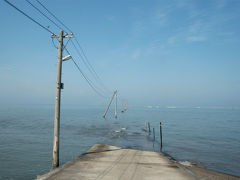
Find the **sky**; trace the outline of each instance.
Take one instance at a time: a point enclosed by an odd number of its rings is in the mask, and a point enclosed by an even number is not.
[[[92,105],[106,105],[110,99],[114,90],[118,90],[120,100],[127,101],[130,105],[189,106],[240,106],[240,26],[240,0],[234,0],[123,0],[119,1],[107,0],[70,0],[66,1],[60,0],[40,0],[43,4],[71,29],[83,48],[89,61],[108,90],[103,90],[103,85],[96,81],[79,57],[71,43],[67,45],[69,51],[86,75],[95,85],[99,91],[104,91],[104,99],[93,91],[70,60],[63,63],[63,75],[62,79],[64,86],[62,97],[62,103],[69,104]],[[1,51],[0,62],[0,103],[21,104],[54,104],[56,89],[57,57],[58,51],[55,47],[58,43],[56,38],[52,43],[51,34],[35,24],[6,3],[1,0],[0,5],[1,35],[0,47]],[[60,30],[23,0],[8,0],[57,35]],[[35,0],[30,0],[36,7],[41,8]],[[68,42],[65,37],[64,43]]]

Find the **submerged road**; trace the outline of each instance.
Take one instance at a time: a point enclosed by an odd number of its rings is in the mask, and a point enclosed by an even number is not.
[[[203,168],[197,167],[186,167],[177,163],[169,159],[161,153],[157,152],[143,151],[139,150],[127,149],[123,149],[113,146],[106,145],[100,144],[96,144],[90,149],[85,153],[76,159],[67,163],[64,165],[44,175],[38,176],[38,180],[99,180],[116,180],[114,179],[123,180],[143,180],[147,179],[152,180],[186,180],[195,179],[208,180],[216,179],[220,180],[224,179],[235,180],[240,179],[240,178],[235,177],[207,170]]]

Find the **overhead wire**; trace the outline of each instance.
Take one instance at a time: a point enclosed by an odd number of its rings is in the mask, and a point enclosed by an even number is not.
[[[63,44],[63,51],[64,51],[66,47],[71,39],[72,38],[68,38],[67,42],[66,42],[64,46]]]
[[[82,55],[78,48],[76,46],[72,40],[71,42],[77,53],[87,68],[94,78],[97,83],[104,88],[101,88],[105,91],[109,91],[105,89],[107,88],[103,87],[103,86],[99,80],[99,78],[97,78],[97,77],[94,73],[92,69],[90,67],[86,60]]]
[[[70,28],[69,28],[59,19],[45,6],[38,0],[36,0],[46,11],[50,14],[63,26],[69,31],[72,32]]]
[[[52,38],[52,43],[55,48],[58,49],[58,48],[54,42],[54,38]]]
[[[50,21],[57,27],[60,29],[61,29],[61,27],[51,19],[38,8],[28,0],[24,0],[27,2],[35,9],[46,18]]]
[[[14,8],[25,16],[32,21],[47,31],[52,34],[55,34],[53,32],[38,22],[27,14],[21,10],[13,4],[8,1],[9,0],[4,0],[5,2]]]
[[[81,51],[81,53],[76,46],[72,40],[71,42],[81,58],[86,66],[87,66],[88,69],[95,79],[103,88],[104,90],[105,88],[105,91],[111,92],[105,85],[102,81],[101,79],[92,66],[87,57],[83,49],[77,39],[78,38],[74,38],[77,43],[78,46]],[[82,53],[83,55],[80,54]]]
[[[51,19],[38,8],[28,0],[24,0],[28,3],[41,14],[50,21],[57,27],[60,29],[62,29],[62,27],[61,27]],[[58,49],[58,48],[55,44],[53,38],[52,39],[52,43],[55,48]],[[67,45],[70,39],[70,37],[67,42],[64,46],[63,49],[64,51],[64,49]]]
[[[106,96],[105,96],[100,92],[96,89],[91,81],[83,72],[79,66],[76,62],[72,56],[71,60],[72,60],[74,64],[77,68],[81,74],[82,75],[89,85],[93,90],[95,92],[99,95],[104,98],[106,98]],[[70,54],[70,53],[66,47],[65,49],[68,54]]]
[[[68,38],[68,40],[65,44],[64,46],[63,44],[63,52],[64,50],[68,44],[71,38]],[[54,47],[54,48],[58,49],[58,48],[54,42],[54,39],[56,38],[52,38],[52,43]],[[59,40],[58,39],[58,41],[59,41]]]
[[[78,47],[79,47],[81,52],[83,55],[84,56],[80,55],[82,60],[84,61],[84,63],[87,67],[91,74],[92,73],[94,77],[101,85],[101,86],[103,86],[103,89],[105,89],[105,91],[111,92],[105,85],[90,63],[87,56],[79,42],[77,38],[76,37],[74,38],[77,43]],[[73,31],[67,26],[58,18],[43,4],[38,0],[35,0],[50,14],[63,26],[68,30],[73,33]],[[75,48],[77,47],[74,44]],[[80,54],[80,52],[77,53]],[[85,61],[84,59],[85,57]]]
[[[76,37],[75,39],[83,55],[82,56],[80,52],[78,49],[75,44],[71,41],[74,46],[80,57],[83,61],[85,65],[91,73],[97,82],[101,82],[99,83],[104,87],[105,91],[106,89],[105,85],[104,85],[94,69],[90,63],[80,44],[77,39]],[[32,21],[47,31],[52,34],[56,34],[54,33],[43,25],[21,10],[13,4],[8,1],[9,0],[4,0],[5,2],[14,8],[25,16]],[[93,85],[94,83],[85,75],[76,62],[72,57],[72,60],[77,68],[80,72],[91,88],[99,95],[104,98],[106,98],[106,96],[105,96]],[[29,4],[46,18],[50,21],[56,26],[60,29],[64,29],[56,23],[45,14],[38,8],[34,5],[28,0],[26,0]],[[69,28],[60,20],[38,0],[35,0],[50,14],[62,25],[68,30],[71,32],[72,32],[70,28]],[[63,50],[65,50],[70,54],[66,47],[68,43],[71,38],[69,38],[69,39],[65,45],[64,44]],[[55,48],[57,48],[58,47],[54,44],[54,40],[52,38],[52,42]]]
[[[38,8],[32,4],[32,3],[28,1],[30,0],[25,0],[33,7],[45,17],[53,23],[60,29],[61,29],[63,28],[58,25],[46,15]],[[80,71],[85,79],[94,90],[97,93],[102,96],[103,96],[102,93],[98,92],[91,81],[90,80],[83,72],[79,67],[80,66],[77,66]],[[46,8],[47,7],[43,5],[40,1],[36,0],[45,10],[49,13],[59,22],[65,27],[69,30],[70,30],[67,26],[62,23],[62,21],[61,21],[52,13]],[[63,50],[65,49],[68,43],[71,38],[70,37],[65,45],[64,44]],[[55,48],[57,48],[57,47],[54,43],[54,41],[52,37],[52,42]],[[86,62],[84,61],[85,64],[89,70],[89,71],[92,70],[88,67]],[[76,47],[74,43],[75,49]],[[83,58],[82,55],[81,58]],[[77,63],[75,61],[73,62]],[[78,64],[74,64],[76,65]]]
[[[82,47],[76,37],[75,40],[77,43],[82,53],[88,64],[96,76],[99,78],[99,77],[94,69],[90,63]]]

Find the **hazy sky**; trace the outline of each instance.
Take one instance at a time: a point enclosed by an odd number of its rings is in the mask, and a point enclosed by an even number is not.
[[[60,0],[40,0],[68,26],[72,29],[85,51],[92,65],[105,84],[112,91],[118,88],[120,97],[135,105],[171,105],[196,106],[203,105],[240,106],[240,0],[130,0],[70,0],[66,1]],[[1,34],[0,47],[1,51],[0,62],[0,95],[1,103],[54,103],[55,95],[57,59],[57,49],[53,46],[50,34],[32,22],[3,1],[0,2]],[[62,96],[64,103],[77,103],[91,105],[107,104],[112,94],[107,92],[108,99],[100,98],[88,85],[71,61],[63,62],[63,81],[65,85]],[[56,33],[60,30],[35,10],[24,0],[8,0]],[[89,78],[94,81],[88,70],[78,57],[72,45],[68,44],[68,48],[72,55]],[[31,0],[31,2],[40,7],[35,0]]]

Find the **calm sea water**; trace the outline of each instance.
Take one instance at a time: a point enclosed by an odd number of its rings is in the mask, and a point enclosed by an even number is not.
[[[90,108],[68,107],[63,106],[61,119],[60,162],[62,164],[76,157],[88,149],[96,143],[104,143],[123,147],[155,151],[159,151],[159,122],[161,121],[163,125],[163,151],[179,161],[190,161],[206,167],[209,169],[234,175],[240,177],[240,109],[192,108],[137,108],[131,107],[124,113],[119,112],[119,117],[115,121],[113,110],[110,111],[106,120],[101,117],[106,107]],[[51,169],[54,105],[33,105],[31,106],[0,107],[0,179],[34,179],[37,174],[43,174],[47,172]],[[151,126],[155,128],[156,136],[156,140],[154,143],[152,136],[143,131],[146,122],[150,122]]]

